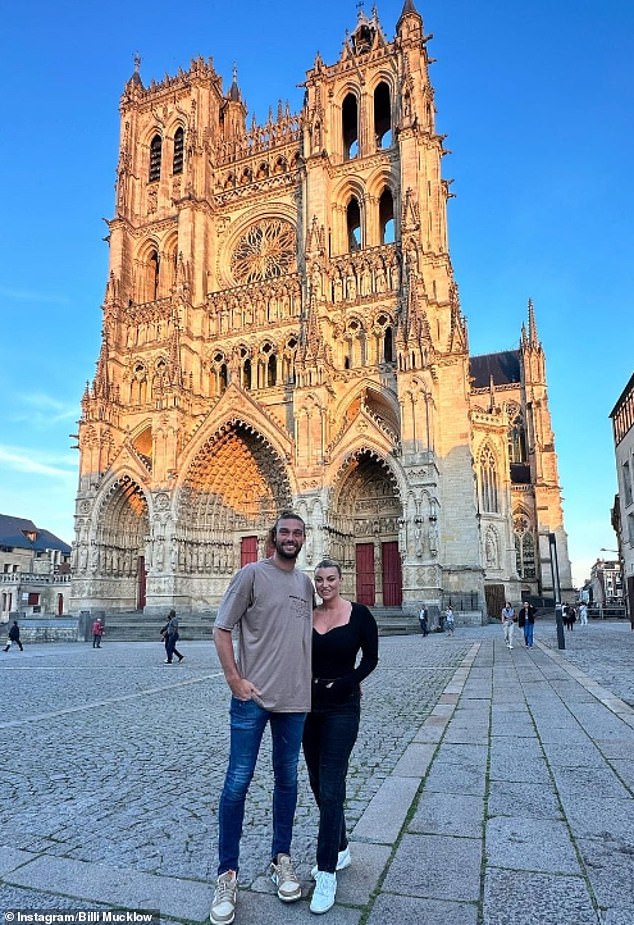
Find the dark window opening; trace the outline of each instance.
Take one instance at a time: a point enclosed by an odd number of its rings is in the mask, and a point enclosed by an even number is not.
[[[267,386],[272,387],[276,385],[277,377],[277,361],[275,355],[271,355],[268,360],[267,369]]]
[[[222,364],[220,368],[219,373],[220,393],[222,394],[226,390],[228,381],[227,364]]]
[[[173,170],[173,175],[181,174],[183,171],[184,157],[184,131],[182,127],[179,127],[174,134]]]
[[[376,88],[374,94],[374,125],[377,148],[389,148],[392,144],[390,91],[388,85],[382,82]]]
[[[359,139],[358,124],[358,105],[356,97],[352,94],[348,94],[343,101],[342,112],[342,134],[343,142],[344,160],[352,159],[358,156],[359,152],[358,137]]]
[[[251,362],[248,358],[244,361],[243,368],[243,379],[242,384],[244,388],[248,390],[251,389],[252,377]]]
[[[151,140],[150,147],[149,183],[160,180],[161,166],[162,142],[161,137],[157,134]]]
[[[392,194],[389,189],[385,189],[379,201],[380,244],[394,243],[395,239],[394,207]]]
[[[393,336],[391,327],[387,327],[384,333],[383,342],[383,361],[389,363],[393,361]]]
[[[156,251],[152,251],[150,255],[149,262],[150,301],[154,301],[158,298],[159,284],[159,256]]]
[[[350,252],[356,251],[360,249],[362,245],[361,228],[361,218],[359,202],[354,196],[348,204],[346,212],[348,248]]]

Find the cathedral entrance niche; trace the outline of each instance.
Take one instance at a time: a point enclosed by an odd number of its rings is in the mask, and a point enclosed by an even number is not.
[[[91,544],[89,570],[92,575],[107,582],[107,594],[103,595],[109,599],[113,607],[121,609],[142,609],[145,605],[145,593],[146,573],[145,561],[146,545],[150,533],[147,503],[142,489],[129,475],[125,475],[114,483],[103,504],[99,520],[101,525],[95,541]]]
[[[241,539],[241,567],[247,564],[257,561],[258,557],[258,547],[257,536],[248,536]]]
[[[358,543],[355,548],[356,554],[356,600],[368,606],[372,606],[376,604],[375,589],[374,550],[374,543]]]
[[[365,450],[350,458],[341,472],[335,489],[334,502],[329,519],[330,525],[329,554],[341,561],[345,573],[352,574],[356,600],[367,605],[400,606],[402,602],[402,582],[400,556],[398,546],[398,527],[402,509],[395,477],[387,463],[371,451]]]
[[[207,583],[219,578],[227,579],[242,565],[265,556],[265,539],[279,512],[292,506],[292,495],[284,464],[268,442],[252,427],[241,422],[229,426],[214,434],[197,455],[186,478],[179,503],[177,546],[177,570]],[[198,593],[205,597],[205,590],[202,584]]]

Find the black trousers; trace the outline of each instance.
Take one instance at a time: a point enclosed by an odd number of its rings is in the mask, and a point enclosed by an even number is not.
[[[320,871],[335,872],[338,852],[347,846],[344,806],[349,758],[357,738],[360,718],[360,694],[356,691],[342,704],[315,708],[307,715],[303,735],[303,750],[308,770],[310,785],[319,809],[320,818],[317,851],[317,866]]]

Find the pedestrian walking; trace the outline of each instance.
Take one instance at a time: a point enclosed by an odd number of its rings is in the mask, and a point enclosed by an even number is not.
[[[576,612],[575,608],[573,604],[566,604],[565,607],[565,613],[564,620],[567,630],[573,631],[576,620]]]
[[[588,609],[586,603],[582,602],[579,607],[579,620],[580,626],[584,626],[588,624]]]
[[[161,630],[161,634],[164,640],[166,655],[165,663],[172,664],[174,655],[178,658],[179,663],[183,660],[184,656],[177,650],[176,645],[179,638],[179,621],[173,608],[168,614],[168,618],[167,622]]]
[[[449,636],[453,636],[455,628],[455,619],[453,611],[451,608],[447,608],[445,616],[445,620],[446,630]]]
[[[510,651],[513,647],[513,637],[516,618],[515,611],[511,603],[507,601],[505,606],[501,612],[501,619],[505,642]]]
[[[327,912],[334,904],[337,888],[337,872],[351,864],[344,813],[344,806],[349,759],[359,730],[361,697],[360,684],[375,668],[378,662],[378,627],[367,606],[341,598],[342,572],[339,563],[331,559],[323,559],[315,569],[315,586],[322,603],[314,609],[312,639],[312,705],[304,726],[303,747],[311,787],[319,810],[319,828],[317,844],[317,863],[311,873],[316,882],[310,905],[310,911],[318,914]]]
[[[311,704],[311,654],[313,587],[309,578],[295,567],[305,539],[305,523],[296,513],[284,512],[278,518],[271,532],[274,553],[270,558],[246,565],[234,575],[220,604],[214,627],[214,640],[225,678],[231,691],[229,763],[219,804],[219,841],[218,878],[210,915],[212,925],[228,925],[234,920],[237,897],[240,846],[246,798],[266,724],[270,726],[272,741],[273,787],[273,833],[269,873],[277,888],[277,896],[284,902],[293,902],[301,898],[301,887],[291,860],[292,831],[297,799],[297,769],[305,719]],[[231,632],[238,627],[238,657],[234,656]]]
[[[421,632],[424,637],[428,635],[429,629],[429,614],[428,609],[424,604],[419,611],[419,624]]]
[[[518,615],[518,626],[523,630],[525,643],[526,647],[533,648],[534,640],[534,627],[536,610],[528,601],[524,601]]]
[[[20,630],[16,619],[8,630],[8,640],[3,651],[7,652],[12,648],[12,643],[16,643],[20,651],[23,652],[23,645],[20,638]]]
[[[92,627],[93,643],[92,641],[93,648],[100,648],[103,635],[104,631],[104,625],[99,616],[93,623]]]

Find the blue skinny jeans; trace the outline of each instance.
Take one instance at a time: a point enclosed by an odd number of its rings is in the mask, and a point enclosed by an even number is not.
[[[219,804],[219,854],[218,875],[230,870],[238,871],[240,839],[242,834],[246,796],[253,776],[265,725],[270,724],[272,740],[272,761],[274,776],[273,803],[273,833],[271,855],[273,859],[280,853],[290,854],[293,824],[297,800],[297,767],[306,713],[276,713],[267,711],[252,700],[242,701],[232,696],[230,710],[230,751],[229,764]]]

